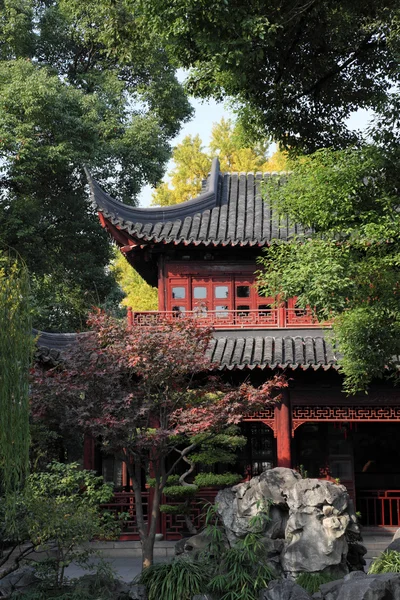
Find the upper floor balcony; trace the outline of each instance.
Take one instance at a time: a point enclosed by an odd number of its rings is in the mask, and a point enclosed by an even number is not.
[[[282,307],[272,307],[268,308],[260,307],[256,309],[241,309],[231,310],[222,306],[215,310],[209,310],[204,307],[200,306],[191,310],[151,311],[134,312],[129,308],[128,313],[128,320],[130,324],[137,326],[150,326],[180,319],[195,319],[199,325],[209,326],[217,330],[260,329],[278,329],[282,328],[293,329],[318,328],[331,325],[327,323],[321,323],[317,321],[311,310],[306,309]]]

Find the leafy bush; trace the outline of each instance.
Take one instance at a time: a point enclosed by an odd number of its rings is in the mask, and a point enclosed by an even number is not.
[[[385,551],[372,562],[368,571],[369,574],[392,573],[400,573],[400,552],[394,550]]]
[[[309,594],[317,593],[321,585],[337,579],[337,577],[321,572],[305,572],[298,575],[296,579],[296,583],[305,589]]]
[[[203,561],[195,561],[181,558],[176,559],[169,563],[156,564],[146,569],[137,577],[135,581],[146,586],[149,600],[191,600],[194,595],[204,592],[209,578],[209,566]]]
[[[238,474],[231,473],[217,474],[206,472],[204,473],[200,473],[194,478],[194,482],[198,487],[227,486],[232,486],[238,483],[242,480],[242,476]]]
[[[212,593],[217,593],[220,600],[257,600],[261,589],[266,588],[271,580],[275,578],[272,570],[267,563],[266,549],[260,538],[260,534],[248,533],[244,539],[237,541],[234,546],[226,550],[222,555],[216,572],[207,586]]]
[[[73,561],[84,565],[90,554],[90,550],[83,550],[81,546],[95,537],[100,538],[115,538],[119,531],[119,525],[112,515],[100,510],[100,505],[111,500],[113,494],[112,487],[104,483],[102,477],[97,477],[91,471],[80,470],[77,463],[66,464],[51,463],[46,471],[32,474],[27,481],[24,497],[26,513],[24,521],[28,537],[34,546],[48,552],[48,559],[37,564],[37,568],[46,579],[58,588],[63,584],[65,567]]]
[[[174,485],[172,486],[168,486],[164,488],[164,492],[165,496],[174,498],[181,499],[194,496],[197,492],[198,489],[196,485],[195,487],[190,486]]]
[[[250,521],[250,527],[254,530],[232,547],[228,547],[222,530],[218,525],[218,518],[215,505],[210,505],[206,515],[206,533],[210,541],[207,549],[202,553],[198,559],[178,558],[169,564],[155,565],[145,570],[137,578],[138,582],[145,585],[149,596],[149,600],[191,600],[192,596],[209,591],[216,598],[220,600],[257,600],[261,589],[265,588],[274,577],[272,570],[267,564],[267,556],[265,547],[261,540],[263,530],[269,518],[268,514],[269,504],[261,508],[260,513]]]
[[[114,600],[119,597],[118,590],[120,582],[112,568],[108,562],[101,560],[95,567],[95,571],[89,575],[85,575],[79,578],[71,580],[62,587],[49,587],[48,582],[44,581],[40,583],[37,587],[28,589],[20,593],[14,592],[13,596],[14,600],[21,598],[25,600]],[[86,565],[92,570],[93,565]]]

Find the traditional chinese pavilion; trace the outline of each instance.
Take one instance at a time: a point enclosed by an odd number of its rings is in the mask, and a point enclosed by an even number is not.
[[[214,327],[214,338],[210,353],[223,375],[235,384],[249,377],[255,385],[278,372],[284,372],[291,383],[281,403],[260,413],[245,416],[242,426],[248,438],[245,455],[241,459],[243,471],[255,475],[268,465],[301,468],[310,476],[339,478],[348,488],[367,525],[400,525],[400,451],[397,438],[400,419],[400,392],[388,383],[373,384],[368,395],[348,397],[341,391],[342,381],[336,354],[329,342],[329,326],[322,327],[309,312],[297,307],[295,298],[277,307],[272,299],[259,295],[256,285],[257,258],[273,239],[287,240],[303,230],[278,215],[263,194],[262,186],[270,174],[221,173],[216,159],[198,197],[178,205],[159,208],[134,208],[111,198],[88,173],[92,199],[102,224],[118,245],[128,261],[149,284],[158,288],[158,312],[129,313],[133,326],[142,327],[156,323],[158,319],[195,317]]]

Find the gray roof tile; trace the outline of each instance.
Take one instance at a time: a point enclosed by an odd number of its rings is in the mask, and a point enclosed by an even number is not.
[[[295,368],[300,367],[304,369],[313,368],[331,368],[338,369],[337,359],[332,348],[323,337],[279,336],[260,336],[244,335],[240,337],[227,336],[215,337],[208,348],[207,354],[211,361],[218,364],[220,370],[228,369],[259,368]],[[38,337],[36,358],[45,363],[55,364],[62,359],[62,354],[67,346],[76,342],[77,334],[52,334],[34,331],[34,336]]]
[[[189,243],[211,245],[245,244],[265,246],[273,239],[289,240],[295,233],[307,233],[299,226],[290,226],[286,219],[281,219],[269,202],[262,198],[262,182],[267,180],[270,175],[260,173],[220,174],[218,159],[215,159],[205,187],[199,196],[184,203],[168,207],[146,208],[136,208],[117,201],[104,192],[96,181],[87,173],[91,191],[92,200],[97,210],[109,221],[121,229],[129,232],[133,239],[142,243]]]
[[[304,338],[300,336],[264,336],[254,336],[239,337],[218,337],[213,345],[211,357],[213,361],[219,364],[219,369],[252,368],[299,368],[305,369],[312,368],[331,368],[338,369],[338,363],[333,350],[322,337],[308,337]]]

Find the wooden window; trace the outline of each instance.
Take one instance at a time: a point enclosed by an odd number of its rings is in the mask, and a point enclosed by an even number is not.
[[[185,287],[177,286],[172,288],[172,299],[185,299],[186,297],[186,291]]]
[[[251,294],[251,290],[250,285],[237,285],[236,288],[236,297],[239,298],[250,298]]]
[[[196,300],[207,299],[207,287],[205,286],[193,286],[193,300]]]
[[[229,295],[229,289],[228,285],[215,285],[214,288],[214,297],[217,299],[227,299]]]

